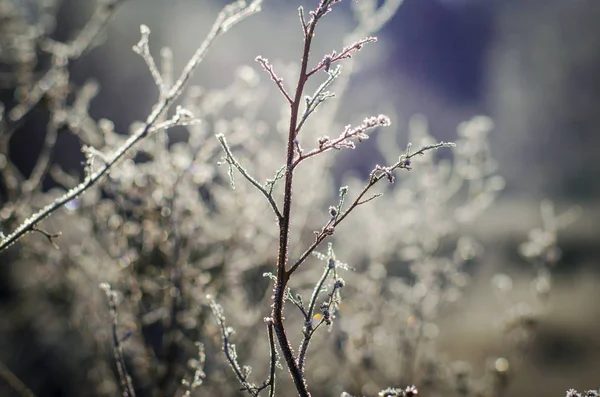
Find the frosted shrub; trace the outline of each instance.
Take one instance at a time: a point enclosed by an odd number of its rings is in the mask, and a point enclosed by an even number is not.
[[[94,120],[87,111],[99,88],[93,80],[72,92],[68,66],[89,48],[121,1],[102,1],[87,27],[70,43],[58,43],[45,37],[52,28],[40,22],[31,29],[29,18],[12,1],[0,0],[0,16],[11,23],[0,25],[3,35],[14,35],[20,46],[0,41],[0,61],[9,68],[15,104],[0,104],[1,255],[17,269],[13,277],[35,292],[18,307],[49,319],[39,326],[53,345],[78,337],[64,359],[85,375],[72,379],[78,396],[167,396],[248,394],[252,396],[281,394],[316,395],[367,393],[383,396],[450,395],[501,395],[507,389],[510,358],[498,357],[480,378],[473,377],[466,363],[445,361],[436,346],[438,312],[459,299],[470,278],[463,267],[480,259],[482,248],[474,238],[461,234],[461,225],[472,221],[493,202],[503,186],[486,140],[493,122],[481,116],[460,124],[456,143],[436,142],[420,115],[409,122],[409,145],[398,147],[391,132],[381,130],[377,139],[386,165],[376,165],[365,180],[352,177],[332,190],[333,152],[360,149],[361,143],[393,122],[381,114],[350,120],[346,126],[336,125],[337,107],[352,75],[354,60],[398,10],[401,0],[373,1],[320,0],[310,12],[299,7],[299,23],[304,40],[300,65],[284,66],[258,55],[254,66],[241,65],[227,86],[217,90],[187,84],[218,36],[261,9],[261,0],[235,2],[221,10],[209,34],[178,76],[174,74],[172,50],[163,48],[158,62],[150,52],[150,27],[141,26],[141,39],[132,49],[143,58],[159,92],[157,101],[146,121],[132,124],[129,133],[118,131],[109,119]],[[35,107],[45,100],[49,115],[44,146],[30,175],[24,175],[12,162],[8,142]],[[551,286],[547,264],[559,259],[555,233],[569,216],[556,217],[545,203],[545,229],[533,233],[520,252],[536,263],[540,288],[545,294]],[[342,3],[349,3],[359,24],[337,51],[317,55],[312,49],[313,40],[319,40],[319,26]],[[80,176],[59,167],[51,158],[58,133],[62,128],[77,137],[84,160]],[[508,317],[520,337],[515,346],[526,345],[529,335],[521,331],[534,314],[520,312]],[[0,377],[23,396],[32,393],[10,370],[1,366]],[[279,121],[263,111],[275,91],[283,104]],[[40,56],[51,59],[41,76],[33,72]],[[49,1],[34,9],[50,17],[55,10]],[[58,187],[46,191],[41,186],[50,177]],[[435,149],[443,149],[445,158],[436,161]],[[33,231],[45,238],[24,237]],[[511,284],[499,274],[498,284]]]

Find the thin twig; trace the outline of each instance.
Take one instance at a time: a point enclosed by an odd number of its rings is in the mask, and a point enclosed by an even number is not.
[[[299,370],[304,374],[304,364],[309,343],[314,329],[312,325],[312,319],[314,315],[314,311],[318,297],[323,288],[323,286],[329,275],[332,269],[328,263],[321,277],[315,286],[309,304],[309,308],[306,314],[303,340],[299,349],[298,362]]]
[[[61,236],[63,232],[51,233],[50,233],[36,226],[32,228],[32,231],[34,231],[38,232],[47,238],[49,242],[53,245],[54,248],[59,249],[59,247],[55,241],[53,240],[56,238]]]
[[[260,63],[263,67],[269,74],[271,78],[276,84],[281,92],[284,96],[290,105],[291,105],[293,101],[283,85],[283,80],[277,76],[273,68],[273,66],[269,63],[267,59],[260,56],[256,57],[256,61]]]
[[[35,397],[35,394],[14,374],[4,363],[0,361],[0,379],[4,381],[10,388],[16,392],[18,396],[23,397]]]
[[[377,198],[382,196],[382,193],[377,193],[370,197],[357,203],[357,205],[361,205],[373,200]]]
[[[235,350],[235,345],[229,342],[230,335],[234,332],[232,328],[226,325],[225,318],[222,307],[214,300],[212,296],[207,296],[212,312],[216,319],[221,331],[222,343],[222,349],[228,362],[230,365],[234,373],[242,385],[242,390],[247,392],[254,397],[258,397],[259,393],[259,390],[253,383],[249,382],[247,374],[237,360],[237,353]]]
[[[272,196],[273,191],[276,183],[284,176],[285,166],[282,166],[276,173],[273,179],[267,179],[266,184],[265,182],[265,187],[268,187],[268,194]]]
[[[301,162],[309,158],[330,150],[335,149],[349,148],[353,149],[355,146],[354,140],[361,142],[369,138],[366,132],[378,127],[382,127],[389,126],[391,123],[389,118],[383,114],[376,116],[365,118],[361,124],[355,127],[348,125],[345,127],[343,132],[335,139],[331,139],[326,136],[319,138],[318,142],[319,146],[308,152],[302,153],[297,157],[292,166],[295,168]]]
[[[296,129],[296,134],[300,131],[305,122],[312,113],[316,110],[319,105],[329,99],[334,97],[334,94],[329,92],[325,91],[341,74],[341,67],[338,65],[336,68],[330,71],[328,69],[328,78],[319,86],[315,92],[312,97],[306,98],[306,107]]]
[[[269,386],[269,397],[275,397],[275,375],[277,360],[277,352],[275,344],[273,325],[272,319],[268,319],[267,323],[270,351],[270,360],[269,375],[269,379],[267,383]]]
[[[327,315],[323,315],[319,322],[314,326],[310,322],[310,328],[304,334],[304,336],[300,349],[298,360],[300,368],[304,373],[304,367],[307,353],[310,342],[312,338],[321,325],[326,324],[331,325],[331,314]],[[333,289],[329,295],[329,299],[326,304],[322,310],[324,311],[331,312],[331,306],[335,303],[334,296],[337,292],[341,286],[334,284]]]
[[[367,37],[354,43],[349,46],[343,48],[342,52],[337,55],[335,51],[330,55],[326,55],[323,59],[314,69],[309,72],[307,76],[309,77],[324,68],[328,69],[330,66],[332,64],[351,57],[353,52],[360,50],[364,44],[375,42],[377,41],[377,37]]]
[[[108,300],[112,324],[111,328],[112,332],[113,348],[117,370],[123,392],[123,397],[135,397],[135,392],[129,375],[127,371],[122,346],[121,340],[118,336],[117,330],[118,324],[116,293],[112,290],[110,285],[106,283],[102,283],[100,286],[105,292]]]
[[[327,262],[323,273],[321,277],[314,287],[309,306],[308,316],[310,317],[306,319],[303,331],[304,336],[299,349],[298,362],[301,371],[304,372],[306,356],[310,342],[317,329],[324,323],[330,326],[335,315],[335,310],[339,307],[340,297],[339,291],[344,285],[343,280],[338,277],[337,268],[350,269],[347,265],[338,261],[335,256],[332,243],[329,243],[327,256],[320,253],[314,253],[318,258]],[[324,285],[331,273],[334,281],[332,289],[328,295],[328,299],[320,305],[322,316],[319,322],[314,327],[312,322],[315,317],[315,309],[317,300],[321,292],[325,290]]]
[[[218,133],[217,138],[226,154],[226,161],[230,166],[234,166],[242,175],[266,197],[271,207],[277,216],[278,220],[281,220],[282,215],[276,203],[273,198],[272,194],[272,188],[268,191],[254,178],[252,177],[233,155],[231,151],[224,135]]]

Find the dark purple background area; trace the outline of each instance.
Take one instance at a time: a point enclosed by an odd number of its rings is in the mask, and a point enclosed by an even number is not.
[[[486,112],[483,96],[486,52],[489,47],[493,34],[493,20],[489,8],[482,5],[464,4],[450,4],[450,1],[432,0],[406,0],[385,33],[394,39],[394,49],[390,55],[393,65],[424,85],[431,87],[442,96],[461,104],[472,105],[477,111]],[[422,108],[423,113],[428,109]]]

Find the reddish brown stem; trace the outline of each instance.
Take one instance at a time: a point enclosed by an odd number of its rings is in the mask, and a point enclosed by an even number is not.
[[[291,111],[287,147],[286,167],[283,210],[282,217],[279,222],[280,234],[277,268],[277,278],[274,289],[272,317],[275,331],[282,353],[299,395],[303,397],[310,397],[305,380],[296,362],[290,342],[285,331],[283,313],[286,287],[289,277],[286,269],[288,260],[289,244],[289,233],[291,217],[293,173],[293,166],[295,151],[296,128],[304,87],[308,78],[307,72],[310,47],[317,21],[314,17],[307,29],[304,41],[304,47],[300,72],[294,99],[290,106]]]

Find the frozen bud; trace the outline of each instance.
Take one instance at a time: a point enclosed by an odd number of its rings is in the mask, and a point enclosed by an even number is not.
[[[338,211],[336,207],[332,206],[330,206],[329,209],[329,213],[331,217],[336,217],[338,215]]]
[[[318,144],[319,148],[323,148],[324,146],[330,142],[330,138],[327,136],[323,136],[318,138]]]
[[[323,63],[325,72],[329,72],[331,65],[332,59],[331,55],[326,55],[323,60]]]
[[[142,35],[146,35],[150,34],[150,30],[148,26],[144,24],[143,24],[141,25],[140,26],[140,31]]]
[[[378,124],[383,126],[387,126],[391,125],[391,121],[388,116],[386,116],[382,114],[381,114],[377,116],[377,122]]]
[[[184,122],[186,122],[194,119],[194,117],[193,113],[189,110],[180,106],[177,106],[176,111],[176,117],[179,121]]]

